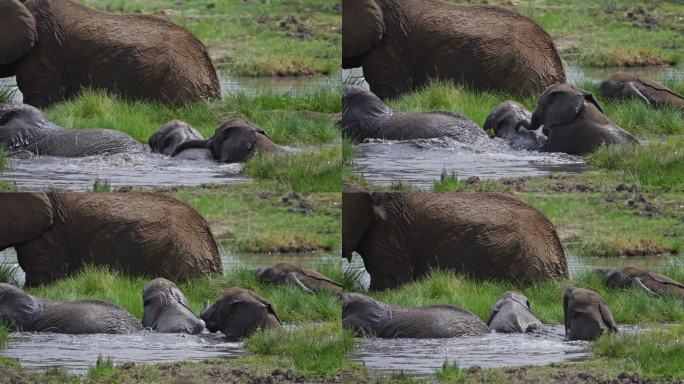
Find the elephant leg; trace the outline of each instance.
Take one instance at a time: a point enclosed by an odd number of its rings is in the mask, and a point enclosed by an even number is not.
[[[407,64],[408,59],[395,52],[390,51],[381,47],[377,47],[363,59],[363,70],[364,76],[369,85],[372,92],[382,99],[391,98],[409,92],[413,89],[415,81],[413,72]]]
[[[305,293],[309,293],[313,294],[314,292],[304,285],[297,277],[295,272],[290,272],[286,274],[286,282],[290,283],[302,289]]]

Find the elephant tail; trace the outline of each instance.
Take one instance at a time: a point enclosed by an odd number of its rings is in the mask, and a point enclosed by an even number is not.
[[[194,139],[192,140],[184,141],[176,147],[174,151],[171,156],[172,157],[176,156],[184,150],[189,149],[197,148],[204,149],[211,149],[209,145],[209,140]]]

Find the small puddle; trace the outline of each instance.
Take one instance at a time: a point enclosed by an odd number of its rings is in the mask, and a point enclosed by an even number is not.
[[[111,187],[131,186],[136,187],[168,187],[181,185],[190,186],[198,186],[204,184],[229,184],[247,182],[251,179],[241,174],[242,164],[224,164],[203,160],[178,160],[160,154],[146,153],[137,154],[119,154],[104,156],[92,156],[76,158],[45,156],[36,156],[26,159],[8,156],[6,170],[0,174],[0,180],[15,186],[21,191],[42,191],[49,190],[72,191],[91,191],[95,181],[107,182]]]
[[[247,354],[241,342],[227,342],[221,333],[195,335],[158,333],[150,331],[141,331],[136,333],[124,335],[97,334],[85,335],[73,335],[49,333],[10,333],[8,342],[1,352],[3,356],[17,359],[23,367],[30,369],[44,369],[55,366],[63,367],[69,374],[85,374],[96,362],[99,357],[105,360],[109,359],[117,365],[128,362],[145,363],[196,362],[212,358],[233,359]]]

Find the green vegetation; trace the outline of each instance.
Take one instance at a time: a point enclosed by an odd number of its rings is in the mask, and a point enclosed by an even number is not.
[[[636,0],[601,0],[588,2],[580,0],[563,1],[555,0],[530,0],[516,3],[514,9],[538,23],[552,36],[562,57],[571,64],[598,67],[625,66],[673,65],[681,63],[684,53],[684,39],[681,22],[684,11],[678,2],[647,2]],[[448,0],[455,3],[474,3],[465,0]],[[481,0],[475,3],[487,3]]]
[[[173,196],[191,205],[209,222],[215,237],[224,248],[236,253],[307,252],[339,249],[341,228],[340,219],[340,210],[341,198],[339,194],[324,193],[310,194],[261,192],[227,194],[222,190],[207,190],[183,189],[174,193]]]
[[[114,365],[112,361],[108,359],[104,360],[100,355],[97,360],[95,365],[90,368],[88,372],[88,378],[94,381],[104,381],[111,380],[113,376],[117,373],[118,369]]]
[[[0,85],[0,103],[6,103],[12,100],[16,91],[16,90],[5,85]]]
[[[8,328],[5,326],[0,324],[0,348],[2,348],[7,341],[8,332]]]
[[[341,54],[341,7],[336,0],[311,0],[279,1],[266,4],[259,1],[218,0],[214,1],[196,0],[179,2],[172,0],[78,0],[78,2],[104,11],[119,13],[144,12],[166,17],[175,23],[188,29],[207,46],[215,66],[235,76],[304,76],[322,74],[331,74],[338,71]]]
[[[9,283],[13,282],[13,275],[15,271],[15,267],[11,266],[7,264],[0,264],[0,283]]]

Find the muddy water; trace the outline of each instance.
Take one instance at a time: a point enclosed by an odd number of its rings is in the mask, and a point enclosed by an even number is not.
[[[181,334],[164,334],[147,331],[142,331],[128,335],[111,335],[105,334],[83,335],[71,335],[47,333],[11,333],[6,347],[1,351],[4,356],[18,359],[23,367],[31,369],[45,369],[52,366],[59,366],[74,374],[85,374],[90,367],[95,365],[98,358],[109,359],[117,365],[128,362],[141,363],[155,363],[193,361],[200,361],[211,358],[232,359],[246,354],[242,343],[226,342],[222,334],[185,335]]]

